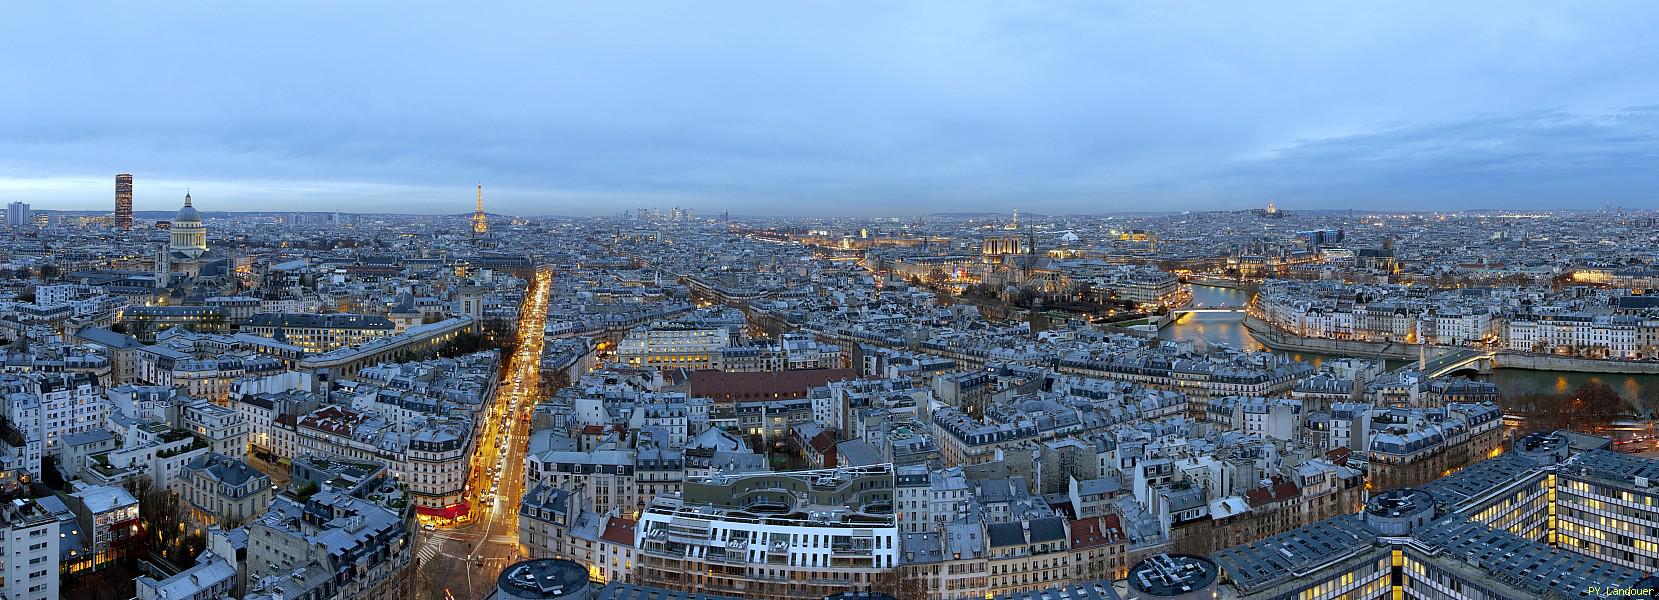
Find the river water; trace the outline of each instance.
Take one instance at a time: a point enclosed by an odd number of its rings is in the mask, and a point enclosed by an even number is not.
[[[1607,384],[1628,401],[1634,402],[1646,393],[1650,396],[1659,391],[1659,375],[1588,374],[1567,372],[1497,369],[1490,377],[1507,397],[1534,393],[1558,393],[1569,392],[1586,381],[1595,381]],[[1243,325],[1242,313],[1201,313],[1186,315],[1159,332],[1159,337],[1166,339],[1201,340],[1206,344],[1222,344],[1248,350],[1264,350],[1263,346],[1254,340]],[[1194,285],[1193,290],[1193,307],[1243,306],[1250,300],[1251,292],[1234,289]],[[1299,353],[1291,353],[1292,358],[1318,364],[1331,356]],[[1400,364],[1391,360],[1390,368]]]

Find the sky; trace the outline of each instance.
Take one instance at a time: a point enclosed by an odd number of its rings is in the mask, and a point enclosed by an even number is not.
[[[607,215],[642,207],[687,207],[701,214],[884,216],[983,211],[1058,214],[1254,208],[1273,200],[1286,209],[1659,208],[1659,2],[1627,2],[939,2],[394,2],[25,2],[0,6],[0,203],[24,200],[38,209],[110,210],[116,172],[134,173],[137,210],[175,210],[187,187],[202,210],[469,213],[480,181],[491,212],[521,215]]]

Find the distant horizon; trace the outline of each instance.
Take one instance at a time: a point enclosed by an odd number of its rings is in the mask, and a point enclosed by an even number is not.
[[[1620,211],[1659,212],[1659,208],[1614,206],[1587,208],[1473,208],[1449,210],[1397,210],[1346,208],[1281,208],[1285,213],[1425,214],[1492,213],[1595,213],[1609,210]],[[751,218],[780,219],[872,219],[938,217],[976,218],[981,217],[1012,216],[1011,212],[962,211],[912,214],[877,214],[832,216],[732,213],[728,215],[730,219]],[[205,216],[218,215],[345,214],[349,215],[468,218],[472,212],[371,212],[344,210],[215,210],[198,207],[198,212]],[[1249,212],[1262,207],[1233,209],[1122,211],[1091,213],[1053,213],[1020,211],[1021,218],[1050,219],[1054,218],[1140,216]],[[497,217],[528,218],[622,218],[621,213],[580,215],[555,213],[535,214],[505,213],[486,209],[486,214]],[[113,210],[40,208],[31,204],[30,211],[38,212],[96,216],[112,214]],[[134,209],[134,217],[145,218],[173,214],[176,210]],[[722,215],[718,211],[711,213],[692,213],[696,220],[717,219]],[[666,210],[671,207],[641,207]]]

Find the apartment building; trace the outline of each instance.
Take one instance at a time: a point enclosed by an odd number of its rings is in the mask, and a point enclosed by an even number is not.
[[[176,485],[187,516],[200,529],[215,527],[229,529],[239,527],[250,519],[264,513],[273,495],[270,478],[238,458],[216,453],[210,453],[199,456],[186,465],[179,475],[180,484]]]
[[[399,600],[413,596],[413,537],[404,518],[374,503],[333,490],[321,490],[303,502],[283,495],[273,500],[267,513],[247,524],[248,586],[251,592],[278,592],[284,597],[312,598],[318,600]]]
[[[15,498],[0,502],[0,550],[5,558],[0,561],[0,596],[17,600],[56,600],[60,598],[59,591],[60,536],[58,522],[49,511],[33,499]]]
[[[645,327],[634,329],[617,344],[616,351],[617,360],[629,366],[638,367],[650,367],[662,370],[681,368],[695,370],[714,369],[722,350],[732,345],[732,336],[725,327],[703,327],[667,322],[657,322]]]
[[[636,531],[637,562],[636,581],[673,590],[694,590],[778,600],[825,596],[837,592],[868,589],[893,573],[900,562],[899,531],[893,510],[894,471],[890,465],[866,467],[689,478],[681,495],[655,498],[641,515]]]
[[[255,335],[270,338],[299,347],[308,353],[323,353],[346,347],[359,345],[394,333],[395,325],[385,316],[342,313],[314,314],[282,313],[276,314],[264,313],[250,316],[241,326],[241,331]]]

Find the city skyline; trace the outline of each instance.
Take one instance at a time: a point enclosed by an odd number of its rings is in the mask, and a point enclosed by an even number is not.
[[[91,3],[12,6],[0,28],[0,526],[0,600],[1098,600],[1659,599],[1659,288],[1659,35],[1659,4],[1506,2],[1016,3],[976,0],[589,3],[179,2]]]
[[[472,181],[491,181],[493,212],[523,215],[606,215],[626,208],[683,206],[704,214],[835,216],[1024,210],[1053,214],[1256,208],[1272,199],[1285,209],[1390,207],[1404,209],[1655,207],[1659,175],[1642,163],[1659,128],[1659,83],[1644,75],[1659,50],[1641,28],[1657,8],[1645,4],[1435,6],[1436,20],[1423,21],[1418,5],[1341,11],[1311,3],[1272,12],[1219,4],[1184,13],[1059,4],[1037,8],[927,3],[907,5],[648,7],[493,6],[463,13],[317,5],[253,20],[238,7],[170,5],[108,21],[99,9],[27,8],[5,28],[6,73],[33,93],[0,95],[0,197],[48,210],[109,210],[111,175],[135,174],[135,211],[168,210],[189,186],[213,204],[260,210],[329,210],[349,203],[354,212],[465,213]]]

